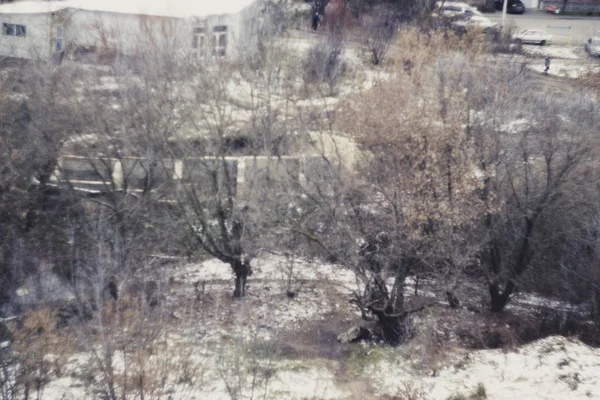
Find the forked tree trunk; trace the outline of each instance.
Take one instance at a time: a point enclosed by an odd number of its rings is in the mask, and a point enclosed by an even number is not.
[[[406,278],[408,273],[408,268],[402,263],[396,267],[396,274],[394,283],[387,306],[383,312],[376,312],[376,314],[383,338],[388,344],[395,345],[400,343],[405,339],[407,332],[407,315],[404,311],[404,287]]]

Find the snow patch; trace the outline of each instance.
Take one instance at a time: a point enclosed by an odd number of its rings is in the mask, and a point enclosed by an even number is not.
[[[382,361],[369,369],[368,373],[375,381],[380,394],[394,394],[403,385],[398,376],[406,376],[406,382],[421,382],[433,400],[446,399],[457,392],[468,393],[480,383],[484,384],[489,400],[533,399],[540,400],[563,399],[587,399],[600,397],[600,350],[589,347],[576,340],[559,337],[549,337],[532,343],[514,351],[506,352],[502,350],[456,351],[442,369],[431,374],[432,376],[419,376],[415,371],[410,371],[405,360]]]
[[[558,59],[562,59],[575,60],[580,58],[580,55],[578,53],[579,48],[575,47],[551,46],[531,46],[527,45],[523,47],[523,53],[530,55],[543,57],[547,56]]]

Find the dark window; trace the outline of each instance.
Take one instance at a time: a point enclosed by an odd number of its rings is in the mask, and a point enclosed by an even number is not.
[[[3,26],[3,32],[5,35],[14,36],[15,25],[13,24],[4,23]]]
[[[7,23],[3,23],[2,30],[4,35],[11,36],[25,37],[26,35],[26,26],[24,25],[13,24]]]
[[[22,25],[15,25],[15,32],[16,36],[25,37],[26,35],[26,26]]]
[[[218,57],[222,57],[226,56],[228,40],[227,38],[228,30],[227,26],[214,26],[213,29],[212,45],[213,49],[213,55]]]

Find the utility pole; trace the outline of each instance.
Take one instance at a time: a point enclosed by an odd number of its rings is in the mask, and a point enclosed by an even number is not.
[[[508,0],[504,0],[503,2],[502,15],[501,26],[503,31],[505,28],[505,21],[506,17],[507,7]]]

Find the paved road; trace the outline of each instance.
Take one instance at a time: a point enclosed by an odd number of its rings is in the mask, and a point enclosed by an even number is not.
[[[540,10],[527,10],[525,14],[521,15],[513,15],[507,14],[507,26],[513,26],[519,30],[530,28],[531,29],[542,29],[553,35],[553,43],[562,44],[583,45],[586,39],[595,34],[600,36],[600,17],[587,17],[567,16],[553,15]],[[495,22],[501,23],[502,12],[498,11],[495,13],[485,15],[490,19]],[[572,29],[564,29],[570,26]]]

